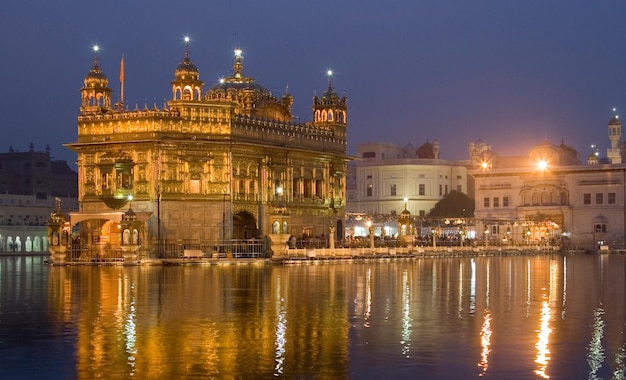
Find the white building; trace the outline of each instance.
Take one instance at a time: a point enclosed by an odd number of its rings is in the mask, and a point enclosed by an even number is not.
[[[413,216],[426,216],[436,203],[452,190],[468,193],[467,161],[452,161],[439,158],[439,143],[436,139],[433,143],[426,143],[415,149],[411,144],[403,146],[397,144],[379,143],[361,144],[357,146],[357,159],[350,163],[347,181],[347,212],[352,213],[374,215],[380,214],[393,216],[398,215],[406,206]]]

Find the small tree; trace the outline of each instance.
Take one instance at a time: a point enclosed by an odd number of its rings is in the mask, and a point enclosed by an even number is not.
[[[475,203],[474,200],[470,198],[465,194],[455,190],[453,190],[445,196],[441,200],[436,203],[434,208],[430,210],[429,216],[433,217],[469,218],[474,216]]]

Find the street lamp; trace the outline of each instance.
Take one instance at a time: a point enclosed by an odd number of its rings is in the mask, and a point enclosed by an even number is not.
[[[431,230],[433,244],[433,248],[436,248],[436,234],[437,230],[433,227]]]
[[[489,230],[487,226],[485,226],[484,230],[485,246],[486,248],[488,245],[489,239],[488,234],[489,236]]]
[[[544,172],[547,170],[548,166],[548,161],[543,159],[542,159],[537,162],[537,167],[539,171]]]
[[[374,227],[371,221],[369,219],[366,224],[367,224],[369,234],[370,246],[370,247],[373,251],[375,247],[374,240]]]

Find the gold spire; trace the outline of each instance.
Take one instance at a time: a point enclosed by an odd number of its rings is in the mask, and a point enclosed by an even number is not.
[[[120,73],[119,77],[120,83],[120,95],[119,108],[123,109],[124,103],[124,86],[125,76],[124,59],[124,55],[122,55],[120,65]]]
[[[330,68],[328,71],[327,69],[328,83],[328,87],[330,91],[332,89],[332,85],[331,78],[333,74],[332,70]]]
[[[189,36],[185,36],[184,38],[185,48],[184,54],[184,58],[189,58],[189,46],[190,38]]]
[[[242,78],[242,66],[243,68],[242,61],[243,57],[242,54],[242,50],[238,48],[234,50],[235,57],[234,70],[234,77],[237,78]]]

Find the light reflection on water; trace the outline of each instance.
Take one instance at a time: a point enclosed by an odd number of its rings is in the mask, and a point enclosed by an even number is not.
[[[169,267],[47,267],[40,257],[0,257],[0,367],[6,377],[141,379],[205,377],[224,378],[442,378],[587,378],[624,379],[625,374],[626,256],[564,255],[460,258],[430,258],[384,262],[307,264],[290,266],[270,265],[192,265]]]

